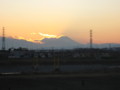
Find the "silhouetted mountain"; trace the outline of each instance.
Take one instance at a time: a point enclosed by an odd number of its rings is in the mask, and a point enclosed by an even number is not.
[[[15,39],[11,38],[6,38],[6,46],[7,50],[9,48],[17,48],[22,47],[32,49],[39,49],[43,48],[46,49],[50,48],[61,49],[63,48],[68,49],[73,48],[81,45],[68,37],[63,36],[65,37],[55,38],[46,38],[42,40],[43,44],[34,43],[24,40]],[[0,36],[0,43],[1,41],[0,47],[2,47],[2,39]]]
[[[36,47],[40,45],[38,44],[34,43],[26,41],[27,40],[22,40],[10,38],[6,38],[6,42],[4,43],[6,43],[6,47],[7,49],[12,48],[17,48],[22,47],[32,49],[32,48],[36,48]],[[0,36],[0,48],[2,45],[2,39],[1,41],[2,38]]]
[[[57,38],[45,38],[42,40],[43,44],[33,43],[25,40],[21,40],[10,38],[6,38],[6,46],[7,50],[9,48],[17,48],[22,47],[30,49],[42,49],[40,48],[49,49],[53,48],[56,49],[65,49],[80,48],[88,48],[89,46],[89,44],[81,44],[75,41],[68,37],[64,36],[63,37]],[[109,48],[110,46],[110,45],[106,43],[104,44],[93,44],[93,47],[96,48]],[[120,47],[120,44],[113,44],[115,43],[111,44],[111,47]],[[0,36],[0,49],[2,46],[2,39]]]
[[[70,48],[74,48],[79,46],[83,46],[83,45],[77,42],[76,42],[68,37],[65,36],[58,38],[46,38],[41,41],[45,44],[42,44],[42,46],[49,48],[65,48],[69,49]]]

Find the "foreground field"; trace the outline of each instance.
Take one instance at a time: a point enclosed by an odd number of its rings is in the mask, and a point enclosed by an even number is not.
[[[120,74],[116,73],[118,74],[113,73],[109,74],[77,74],[59,74],[55,73],[57,74],[39,74],[23,75],[6,75],[0,76],[0,90],[120,90]]]
[[[86,60],[79,60],[79,59],[72,61],[74,60],[63,61],[65,60],[59,61],[59,64],[54,62],[54,60],[39,60],[33,59],[35,60],[1,60],[0,63],[0,90],[120,90],[120,61],[118,60]],[[60,71],[58,72],[54,72],[55,63],[56,64],[58,64]],[[38,67],[39,68],[35,69],[32,67],[36,65],[38,65]],[[12,73],[16,73],[16,72],[21,74],[10,74]]]

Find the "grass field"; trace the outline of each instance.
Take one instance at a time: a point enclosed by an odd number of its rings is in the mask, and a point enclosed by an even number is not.
[[[53,74],[55,75],[49,74],[51,75],[46,74],[38,75],[40,74],[28,75],[12,75],[0,76],[0,90],[120,90],[120,74],[116,74],[112,73],[113,74],[76,74],[78,75],[74,74]]]
[[[75,73],[77,74],[71,73],[50,73],[52,74],[48,73],[42,74],[41,73],[33,74],[28,74],[10,75],[0,75],[0,90],[120,90],[120,69],[118,68],[113,69],[109,68],[111,69],[105,70],[102,69],[98,72],[96,71],[88,73]],[[108,60],[98,61],[92,60],[94,61],[86,60],[77,60],[73,61],[63,61],[59,63],[63,65],[66,64],[71,64],[90,65],[98,64],[103,65],[109,65],[107,66],[114,65],[120,65],[120,61],[119,60],[113,61],[115,60]],[[19,65],[33,65],[37,63],[33,61],[35,60],[21,60],[23,61],[15,60],[8,60],[4,61],[0,61],[0,66],[3,67],[9,68],[15,66],[15,67]],[[51,62],[46,60],[47,61],[41,60],[37,62],[40,65],[54,65],[53,59]],[[97,72],[96,75],[94,72]],[[89,72],[88,70],[87,72]]]

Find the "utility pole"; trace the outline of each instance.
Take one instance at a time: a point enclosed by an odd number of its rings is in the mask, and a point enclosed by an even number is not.
[[[93,47],[93,38],[92,40],[93,34],[92,36],[93,33],[91,29],[90,31],[90,49],[94,48]]]
[[[7,49],[5,47],[5,28],[3,26],[3,30],[2,39],[2,50],[3,50]]]

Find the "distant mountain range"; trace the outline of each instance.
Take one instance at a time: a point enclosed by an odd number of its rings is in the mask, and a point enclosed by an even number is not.
[[[45,38],[42,40],[43,44],[35,43],[24,40],[15,39],[11,38],[6,38],[6,46],[7,50],[9,48],[17,48],[22,47],[30,49],[65,49],[80,48],[88,48],[89,46],[89,44],[81,44],[77,42],[66,36],[62,36],[64,37],[56,38]],[[110,46],[110,45],[106,43],[104,44],[93,44],[93,47],[98,48],[109,48]],[[111,44],[111,47],[120,47],[120,44]],[[0,36],[0,47],[2,47],[2,39]]]
[[[83,45],[79,43],[69,38],[70,37],[62,36],[64,37],[56,38],[49,38],[51,39],[47,38],[46,38],[41,41],[45,43],[41,46],[46,47],[47,47],[51,48],[49,47],[54,48],[74,48],[80,46],[81,46]]]

